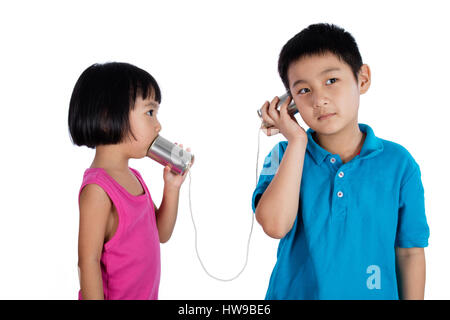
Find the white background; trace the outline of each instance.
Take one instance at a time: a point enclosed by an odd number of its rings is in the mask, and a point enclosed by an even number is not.
[[[89,167],[95,150],[71,145],[67,123],[69,100],[74,85],[81,72],[95,62],[122,61],[134,64],[150,72],[162,88],[162,101],[159,116],[163,129],[161,134],[169,140],[191,147],[197,159],[192,171],[192,201],[198,232],[200,254],[208,271],[219,277],[230,278],[240,271],[245,260],[247,240],[252,218],[251,198],[255,183],[255,167],[259,121],[256,111],[263,103],[284,92],[277,70],[278,53],[285,42],[310,24],[321,22],[334,23],[348,30],[356,39],[364,61],[372,69],[372,85],[367,94],[361,96],[360,122],[370,124],[377,136],[400,143],[409,150],[421,167],[425,192],[427,215],[431,234],[426,252],[427,268],[426,299],[448,299],[450,283],[448,186],[449,134],[449,61],[448,32],[450,25],[444,1],[296,1],[203,1],[16,1],[0,3],[0,135],[1,139],[0,246],[0,299],[76,299],[79,286],[77,267],[78,208],[77,197],[84,170]],[[263,299],[276,258],[277,241],[266,236],[255,220],[247,268],[237,280],[226,284],[209,278],[203,271],[195,255],[194,232],[189,212],[187,179],[181,191],[178,220],[171,240],[161,246],[162,268],[160,299]],[[162,166],[147,158],[130,161],[130,165],[141,172],[157,205],[161,202],[163,186]],[[260,169],[263,158],[283,136],[268,137],[261,135]]]

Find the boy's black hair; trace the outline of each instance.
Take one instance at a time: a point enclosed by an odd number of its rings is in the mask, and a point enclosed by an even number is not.
[[[131,64],[118,62],[110,62],[102,64],[93,64],[82,73],[76,83],[71,96],[68,119],[69,131],[73,143],[79,146],[85,145],[91,149],[98,145],[113,144],[121,142],[129,132],[134,136],[131,130],[129,122],[129,113],[134,107],[137,96],[141,96],[144,100],[148,97],[153,95],[155,101],[161,103],[161,92],[156,80],[147,72]]]
[[[287,75],[290,64],[305,56],[310,56],[331,53],[335,55],[350,66],[357,82],[358,78],[358,73],[363,63],[356,41],[350,33],[339,27],[333,24],[320,23],[318,24],[313,24],[304,29],[288,41],[283,47],[280,53],[278,63],[278,71],[285,87],[289,93],[289,83]]]

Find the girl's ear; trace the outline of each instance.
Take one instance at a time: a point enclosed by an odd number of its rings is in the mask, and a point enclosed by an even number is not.
[[[363,94],[367,92],[370,86],[371,82],[371,72],[369,67],[367,64],[363,64],[360,69],[358,75],[358,83],[360,94]]]

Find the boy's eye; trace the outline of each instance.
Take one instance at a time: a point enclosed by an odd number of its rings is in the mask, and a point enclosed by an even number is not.
[[[327,80],[327,85],[328,83],[328,81],[333,80],[335,80],[331,83],[334,83],[338,80],[336,78],[332,78]]]
[[[301,94],[305,92],[302,90],[310,90],[306,88],[301,88],[303,89],[300,89],[298,93]]]
[[[326,83],[328,84],[332,84],[336,82],[338,80],[335,78],[332,78],[328,79]],[[302,90],[306,90],[310,91],[309,90],[308,88],[303,88],[299,90],[298,93],[301,94],[305,93],[306,92]],[[332,81],[331,82],[331,83],[328,82]]]
[[[153,110],[150,110],[146,113],[149,114],[151,116],[153,116]]]

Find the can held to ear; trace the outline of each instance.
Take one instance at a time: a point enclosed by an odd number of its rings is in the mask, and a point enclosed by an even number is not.
[[[287,110],[288,114],[293,116],[294,115],[298,112],[298,110],[296,105],[293,99],[292,99],[291,103],[288,105]],[[289,96],[289,95],[287,92],[279,97],[280,100],[277,106],[277,110],[280,107]],[[262,119],[262,113],[261,109],[258,109],[257,112],[259,117]],[[266,127],[270,127],[271,126],[267,123],[263,121],[263,125]]]
[[[177,174],[183,175],[186,170],[190,167],[194,159],[194,155],[187,151],[183,149],[177,145],[158,135],[152,143],[149,148],[147,154],[150,158],[161,164],[165,166],[169,164],[171,168],[171,171]]]

